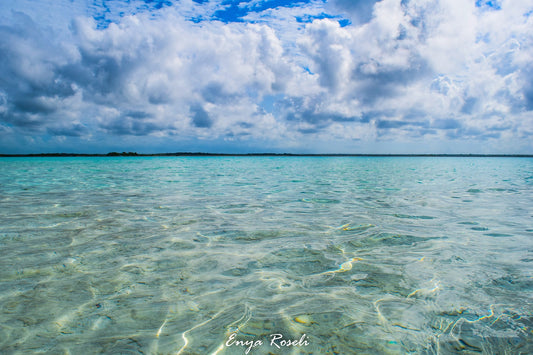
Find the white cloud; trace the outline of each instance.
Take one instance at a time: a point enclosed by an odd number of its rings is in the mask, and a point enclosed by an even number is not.
[[[263,12],[247,14],[243,19],[259,23],[224,23],[220,21],[191,22],[192,17],[208,18],[219,6],[183,1],[157,13],[139,10],[102,26],[76,8],[77,17],[66,26],[44,26],[38,13],[28,10],[35,18],[17,12],[1,29],[0,48],[5,52],[0,73],[0,120],[3,134],[69,136],[80,137],[88,142],[101,140],[113,142],[116,137],[151,137],[172,140],[232,141],[250,147],[253,141],[269,142],[270,146],[304,147],[312,140],[346,142],[353,140],[427,141],[432,140],[478,140],[480,147],[486,139],[528,139],[532,133],[533,81],[531,22],[531,6],[524,1],[502,1],[501,10],[476,8],[474,3],[459,1],[438,2],[431,0],[383,0],[366,9],[365,16],[355,16],[363,3],[337,0],[325,8],[336,9],[353,18],[353,25],[341,27],[337,18],[316,19],[311,23],[297,22],[297,16],[317,16],[325,10],[317,1],[298,7],[269,9]]]

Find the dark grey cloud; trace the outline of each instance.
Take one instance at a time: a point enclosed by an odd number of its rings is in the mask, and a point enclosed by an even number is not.
[[[301,112],[291,112],[285,117],[289,121],[294,121],[305,122],[317,125],[324,127],[328,125],[332,122],[349,122],[360,121],[359,117],[353,116],[344,116],[338,113],[316,112],[312,110],[305,110]]]
[[[170,93],[167,88],[166,88],[162,86],[157,86],[149,89],[147,91],[148,102],[153,105],[158,105],[170,103],[171,101]]]
[[[220,82],[213,82],[215,81],[209,83],[203,88],[201,93],[203,97],[207,102],[216,104],[225,103],[235,100],[238,96],[236,94],[228,92],[224,86],[224,84]]]
[[[27,113],[42,114],[48,114],[56,111],[57,108],[55,104],[47,102],[41,97],[36,97],[26,96],[24,97],[20,97],[13,100],[13,104],[15,109],[21,112]]]
[[[99,125],[99,128],[103,130],[107,133],[115,135],[121,135],[144,136],[148,135],[152,133],[173,130],[173,128],[165,124],[162,124],[151,121],[146,121],[133,118],[126,116],[124,116],[119,119],[104,122]]]
[[[64,60],[61,47],[53,41],[51,33],[40,30],[29,16],[19,12],[12,12],[14,25],[10,26],[0,26],[0,92],[4,98],[6,111],[0,116],[3,120],[22,127],[34,127],[40,123],[47,121],[42,117],[54,113],[59,109],[62,100],[74,95],[73,82],[61,75],[61,70]],[[32,115],[40,115],[41,117],[37,119]]]
[[[192,122],[196,127],[201,128],[209,128],[212,126],[213,122],[207,111],[199,104],[197,104],[190,107],[190,111],[192,116]]]
[[[126,36],[120,40],[112,40],[113,36],[118,34],[99,33],[95,32],[92,23],[88,23],[84,20],[79,19],[72,22],[71,26],[74,44],[76,45],[80,58],[66,65],[61,68],[61,75],[76,83],[83,92],[85,101],[106,105],[111,105],[128,100],[128,85],[136,79],[138,70],[150,64],[151,44],[152,39],[145,34],[141,34],[133,38]],[[157,87],[152,91],[148,93],[148,100],[154,103],[163,103],[168,101],[167,93]],[[119,31],[114,28],[108,31]]]
[[[323,130],[320,128],[298,128],[298,132],[302,133],[303,134],[315,134],[320,132]]]
[[[153,117],[154,116],[144,111],[127,111],[125,114],[126,117],[128,117],[136,119],[144,119]]]
[[[82,57],[80,62],[64,71],[65,75],[73,75],[68,78],[76,83],[83,91],[84,99],[90,101],[101,104],[112,104],[123,96],[125,83],[133,74],[134,70],[141,62],[129,61],[120,62],[116,59],[104,53],[96,53],[81,49],[80,53]]]
[[[395,129],[399,129],[405,132],[410,132],[412,136],[416,136],[435,135],[440,130],[447,132],[448,137],[458,138],[462,133],[466,132],[463,123],[460,119],[450,118],[434,118],[426,112],[419,109],[410,109],[399,119],[392,119],[387,117],[394,117],[394,111],[378,111],[364,114],[375,121],[375,126],[382,132],[378,132],[379,135],[386,135],[388,130]],[[475,133],[473,130],[468,132]],[[453,129],[454,132],[450,133]]]
[[[81,137],[88,134],[89,133],[89,129],[84,125],[77,123],[67,127],[51,127],[47,129],[47,133],[56,136]]]
[[[121,89],[124,79],[131,71],[127,64],[121,63],[115,58],[108,56],[107,54],[90,52],[82,49],[80,52],[82,59],[81,63],[82,67],[89,71],[90,75],[89,80],[80,80],[81,76],[77,78],[77,83],[89,89],[90,92],[95,93],[99,96],[103,96]]]
[[[275,103],[279,111],[284,113],[285,119],[289,122],[297,122],[310,124],[315,127],[312,129],[304,129],[301,133],[315,133],[314,129],[322,129],[327,127],[334,122],[352,122],[361,121],[361,117],[354,115],[346,115],[336,112],[332,112],[322,111],[321,108],[325,103],[323,97],[316,97],[311,99],[299,97],[287,97]]]
[[[377,100],[385,98],[391,98],[403,93],[405,88],[412,83],[417,81],[432,74],[429,64],[419,56],[413,55],[411,61],[407,67],[380,67],[379,63],[376,63],[376,71],[370,73],[363,69],[366,63],[362,63],[355,68],[350,79],[357,83],[357,89],[353,91],[353,96],[365,104],[370,105],[374,104]]]
[[[79,108],[68,106],[64,101],[81,92],[85,103],[107,106],[120,109],[121,105],[128,103],[128,99],[124,97],[124,91],[135,70],[143,65],[144,56],[139,54],[139,46],[134,46],[130,53],[126,50],[117,52],[110,41],[104,39],[99,41],[87,38],[86,29],[82,29],[77,21],[73,22],[70,48],[53,40],[58,36],[50,29],[38,27],[29,16],[21,13],[14,13],[14,23],[10,26],[0,26],[0,93],[2,97],[4,110],[0,114],[0,120],[19,128],[28,133],[45,132],[50,135],[79,137],[89,134],[89,126],[82,124],[70,124],[63,111],[72,109],[77,115]],[[144,135],[168,128],[156,124],[151,121],[152,116],[143,110],[123,110],[120,120],[113,120],[98,125],[107,133],[121,135]],[[71,54],[77,52],[79,56]]]
[[[168,130],[172,131],[173,127],[155,120],[153,115],[147,112],[140,110],[126,110],[117,118],[112,118],[99,123],[99,128],[104,130],[105,132],[117,135],[122,135],[145,136],[157,132],[165,132]]]
[[[9,110],[0,114],[0,120],[4,123],[6,123],[19,129],[29,134],[38,134],[43,132],[43,127],[46,125],[48,117],[41,115],[30,114],[24,113],[17,111]]]

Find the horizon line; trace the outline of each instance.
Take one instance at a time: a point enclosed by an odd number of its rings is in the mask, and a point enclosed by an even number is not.
[[[177,156],[225,156],[229,157],[233,156],[238,157],[268,156],[277,157],[516,157],[533,158],[533,154],[491,154],[469,153],[415,153],[411,154],[379,153],[274,153],[270,152],[258,153],[219,153],[197,152],[152,153],[122,152],[111,152],[107,153],[39,153],[17,154],[0,154],[0,157],[143,157],[160,156],[164,157]]]

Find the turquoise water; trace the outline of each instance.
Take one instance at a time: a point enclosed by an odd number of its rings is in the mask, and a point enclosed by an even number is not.
[[[454,354],[533,354],[533,159],[519,158],[185,157],[134,158],[4,158],[0,162],[0,353],[106,354],[244,354],[249,347],[249,354]],[[277,347],[284,340],[293,340],[289,346]],[[276,333],[283,337],[270,344]]]

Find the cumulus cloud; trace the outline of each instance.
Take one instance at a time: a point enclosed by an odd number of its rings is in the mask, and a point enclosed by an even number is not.
[[[164,140],[171,151],[173,141],[219,142],[233,142],[231,146],[251,147],[257,141],[256,151],[271,147],[293,149],[306,146],[310,140],[343,142],[358,148],[369,142],[396,141],[427,142],[431,140],[454,141],[463,139],[480,142],[512,140],[528,140],[533,132],[533,78],[531,29],[533,8],[524,1],[480,2],[417,0],[345,1],[337,0],[324,5],[321,1],[293,1],[281,6],[274,2],[254,1],[241,6],[239,12],[231,13],[238,4],[190,1],[156,3],[136,1],[130,3],[130,11],[120,16],[94,15],[103,9],[77,9],[75,18],[66,15],[62,25],[50,25],[39,14],[23,8],[13,12],[0,29],[0,134],[31,138],[38,142],[64,137],[87,145],[125,141],[129,137],[148,137],[154,142]],[[238,15],[238,22],[232,22],[230,17]],[[345,142],[361,142],[354,146]]]

